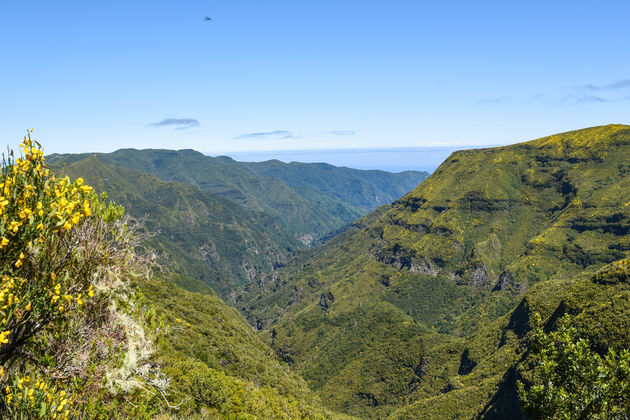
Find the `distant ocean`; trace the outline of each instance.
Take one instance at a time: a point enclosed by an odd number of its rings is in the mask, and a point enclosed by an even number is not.
[[[275,159],[285,162],[323,162],[338,166],[344,166],[357,169],[375,169],[393,172],[401,172],[407,170],[414,170],[432,172],[453,152],[457,150],[473,148],[469,146],[443,147],[407,148],[375,149],[301,150],[252,152],[239,152],[224,154],[238,161],[251,162],[257,162]]]

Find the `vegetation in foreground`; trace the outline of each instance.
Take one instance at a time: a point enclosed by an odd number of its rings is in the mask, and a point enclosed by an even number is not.
[[[102,418],[144,416],[151,412],[150,406],[167,385],[160,371],[151,368],[150,358],[154,350],[153,343],[158,327],[153,312],[147,309],[140,295],[129,288],[129,278],[147,276],[151,262],[150,255],[142,254],[138,241],[143,238],[133,235],[134,227],[123,215],[122,209],[112,204],[107,205],[79,178],[72,182],[66,177],[57,177],[46,168],[41,147],[30,139],[30,132],[22,144],[22,155],[14,159],[12,151],[4,161],[0,178],[1,199],[0,248],[2,289],[0,293],[2,328],[0,343],[1,382],[0,405],[3,417],[28,418]]]
[[[204,296],[182,290],[158,271],[156,279],[150,276],[156,257],[145,246],[151,238],[135,220],[123,215],[122,207],[104,203],[80,177],[73,182],[67,177],[57,177],[47,168],[39,144],[30,140],[30,133],[22,145],[23,156],[5,161],[1,178],[2,200],[1,240],[3,324],[0,343],[1,377],[0,410],[2,417],[25,418],[181,418],[223,417],[238,418],[330,418],[334,415],[325,409],[299,376],[292,373],[255,334],[240,315],[214,294]],[[193,279],[183,279],[184,283],[195,284]]]
[[[543,331],[540,315],[536,314],[534,319],[537,324],[532,334],[530,347],[535,365],[535,377],[530,380],[534,383],[527,389],[523,382],[518,381],[519,395],[525,414],[537,419],[556,418],[578,419],[582,418],[597,419],[624,418],[630,409],[630,351],[625,349],[618,353],[610,347],[604,357],[593,351],[589,340],[579,337],[577,329],[571,325],[571,318],[567,314],[560,320],[558,329],[547,334]]]

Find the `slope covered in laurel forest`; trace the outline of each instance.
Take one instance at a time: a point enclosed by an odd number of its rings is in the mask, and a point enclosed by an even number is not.
[[[294,258],[287,265],[253,281],[238,303],[253,325],[257,325],[277,353],[305,377],[330,407],[356,415],[378,418],[388,414],[405,418],[430,417],[467,418],[484,413],[519,415],[514,381],[528,370],[518,363],[525,360],[526,340],[533,312],[540,312],[551,329],[560,313],[569,311],[580,319],[587,318],[600,328],[583,324],[583,330],[610,346],[627,346],[627,336],[615,324],[626,325],[626,281],[604,284],[592,278],[605,265],[626,257],[630,247],[630,126],[612,125],[565,133],[510,146],[453,153],[424,183],[394,203],[354,223],[352,228],[325,245]]]
[[[391,202],[412,189],[429,175],[425,172],[409,171],[397,174],[380,171],[367,171],[316,164],[287,164],[276,161],[256,163],[241,163],[227,157],[210,157],[191,150],[148,150],[124,149],[108,154],[96,154],[101,161],[113,165],[155,175],[161,180],[185,183],[222,196],[252,211],[265,213],[283,226],[285,230],[306,245],[316,244],[355,219],[375,209],[378,205]],[[60,166],[86,158],[89,154],[73,155],[53,155],[49,157],[50,162]]]
[[[284,230],[269,216],[248,210],[218,195],[182,183],[161,181],[153,175],[111,165],[101,161],[99,157],[89,156],[64,167],[53,163],[50,167],[74,177],[83,176],[99,193],[105,191],[110,199],[124,206],[127,212],[134,217],[145,219],[146,228],[157,235],[150,241],[152,247],[160,253],[163,267],[182,276],[176,276],[180,285],[193,291],[207,292],[208,286],[224,297],[236,292],[249,281],[254,272],[270,270],[276,262],[286,257],[290,250],[301,247],[299,242]]]

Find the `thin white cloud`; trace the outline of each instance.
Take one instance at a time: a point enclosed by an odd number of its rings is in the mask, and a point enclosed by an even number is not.
[[[149,127],[157,128],[164,127],[172,127],[176,129],[183,129],[192,128],[200,126],[200,122],[196,119],[188,118],[177,119],[179,118],[168,118],[148,125],[146,126]]]
[[[248,133],[242,134],[234,138],[234,140],[249,139],[295,139],[300,137],[294,135],[291,131],[283,130],[274,130],[276,131],[262,132],[258,132]]]

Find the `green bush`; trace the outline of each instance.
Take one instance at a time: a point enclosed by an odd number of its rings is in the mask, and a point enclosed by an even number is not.
[[[567,315],[562,319],[558,330],[547,334],[543,331],[539,314],[536,318],[538,324],[532,338],[531,349],[537,365],[533,384],[528,389],[522,382],[518,383],[520,400],[526,414],[537,419],[561,418],[566,419],[605,419],[626,418],[630,410],[630,351],[624,350],[618,353],[610,348],[604,358],[591,350],[590,341],[579,337],[576,328],[571,325],[571,320]]]

